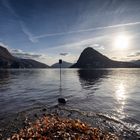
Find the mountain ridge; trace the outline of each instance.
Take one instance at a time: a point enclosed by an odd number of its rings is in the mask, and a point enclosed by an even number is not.
[[[8,50],[8,49],[2,46],[0,46],[0,68],[49,68],[49,66],[43,63],[39,62],[35,60],[30,59],[18,58],[13,56]]]
[[[80,55],[79,59],[76,61],[78,62],[71,66],[73,67],[70,68],[135,68],[140,67],[140,66],[133,63],[129,62],[118,61],[112,60],[104,55],[100,53],[94,49],[90,47],[88,47],[84,49]]]

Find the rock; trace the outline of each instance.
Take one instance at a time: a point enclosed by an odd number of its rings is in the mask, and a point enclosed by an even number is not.
[[[43,108],[42,111],[44,112],[48,109],[45,108]]]
[[[35,115],[33,116],[37,118],[39,116],[37,114],[33,114]]]
[[[67,100],[64,98],[58,98],[58,102],[62,104],[66,104]]]

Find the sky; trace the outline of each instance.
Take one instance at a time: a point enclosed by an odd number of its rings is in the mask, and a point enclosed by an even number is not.
[[[87,47],[92,47],[110,58],[114,60],[128,61],[140,59],[140,0],[0,0],[0,45],[7,47],[13,55],[20,57],[34,59],[45,63],[50,65],[56,62],[61,58],[66,61],[70,62],[75,63],[83,49]]]

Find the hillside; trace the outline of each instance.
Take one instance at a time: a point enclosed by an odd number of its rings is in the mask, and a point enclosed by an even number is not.
[[[63,61],[61,65],[61,68],[68,68],[72,66],[72,63],[71,63],[64,61]],[[60,67],[59,63],[56,63],[51,66],[53,68],[59,68]]]
[[[19,58],[12,56],[10,52],[5,48],[1,46],[0,47],[0,68],[48,68],[49,66],[45,64],[39,62],[31,59],[25,59]]]
[[[76,64],[73,65],[72,68],[129,68],[140,67],[140,66],[137,65],[133,63],[127,62],[115,61],[110,59],[97,51],[90,47],[89,47],[85,49],[84,49],[79,58]]]

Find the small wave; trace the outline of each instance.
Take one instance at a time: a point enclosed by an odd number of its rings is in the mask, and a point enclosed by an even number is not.
[[[100,128],[106,131],[107,130],[112,131],[110,132],[115,132],[120,135],[120,136],[124,138],[128,136],[132,139],[135,137],[136,138],[140,137],[140,128],[138,124],[133,124],[135,125],[128,123],[121,121],[123,120],[118,120],[116,117],[107,115],[107,114],[100,113],[94,112],[82,111],[79,109],[73,109],[67,106],[68,107],[60,106],[62,105],[58,105],[50,108],[50,112],[55,114],[56,113],[61,116],[75,118],[77,118],[87,122],[90,124]]]

